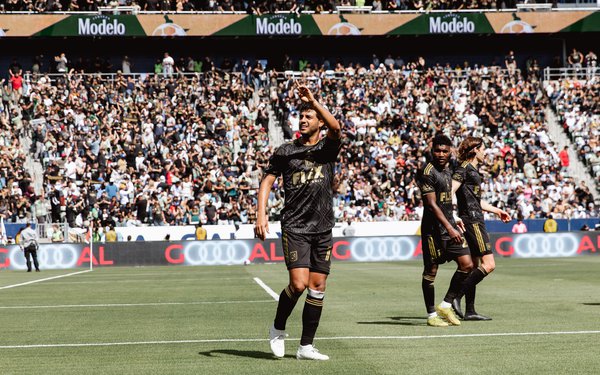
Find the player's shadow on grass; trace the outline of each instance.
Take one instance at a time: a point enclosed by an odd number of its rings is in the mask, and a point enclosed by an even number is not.
[[[360,322],[356,322],[359,324],[382,325],[394,325],[417,326],[421,326],[427,323],[423,321],[427,319],[426,317],[418,316],[402,316],[398,317],[389,317],[390,321],[382,321]]]
[[[197,354],[209,357],[222,357],[214,354],[222,354],[243,357],[247,357],[261,359],[277,360],[278,358],[274,357],[273,353],[258,351],[254,351],[250,350],[250,351],[241,350],[225,349],[220,350],[213,350],[204,352],[200,352]],[[294,357],[289,355],[288,357]]]
[[[582,303],[583,305],[592,306],[600,306],[600,303]]]

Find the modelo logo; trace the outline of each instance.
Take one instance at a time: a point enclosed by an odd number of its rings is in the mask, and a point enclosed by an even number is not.
[[[78,31],[79,35],[104,36],[121,35],[125,35],[126,31],[126,26],[122,23],[118,22],[116,18],[111,21],[108,17],[97,16],[99,17],[87,18],[80,18],[78,21]],[[102,21],[98,22],[99,18]]]
[[[256,28],[256,33],[259,35],[297,35],[302,33],[302,25],[293,19],[279,18],[278,21],[274,21],[272,17],[261,18],[257,19]]]
[[[464,16],[461,21],[457,17],[453,17],[451,21],[446,21],[442,19],[444,17],[431,17],[429,20],[429,33],[473,33],[475,30],[475,23]]]

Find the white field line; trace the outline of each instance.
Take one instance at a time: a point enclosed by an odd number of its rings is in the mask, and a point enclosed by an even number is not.
[[[80,271],[62,275],[55,276],[47,278],[39,279],[26,282],[22,283],[5,286],[0,287],[0,291],[2,289],[8,289],[32,284],[50,280],[66,277],[84,273],[91,272],[91,270],[83,270],[85,271]]]
[[[414,336],[349,336],[327,337],[320,337],[316,340],[333,340],[340,341],[363,340],[411,340],[430,339],[463,338],[497,337],[516,336],[541,336],[564,335],[581,335],[600,334],[600,331],[566,331],[544,332],[529,332],[495,333],[465,334]],[[262,342],[268,341],[268,338],[241,338],[239,339],[231,338],[229,339],[209,339],[187,340],[146,341],[119,342],[101,343],[74,343],[52,344],[9,345],[0,346],[0,350],[5,349],[51,348],[72,347],[93,347],[147,345],[193,344],[209,343]],[[299,338],[287,338],[286,340],[293,340],[297,341]]]
[[[19,309],[51,309],[74,308],[85,308],[89,307],[93,308],[98,307],[102,308],[107,307],[129,307],[152,306],[190,305],[236,304],[251,303],[272,303],[272,300],[251,300],[249,301],[207,301],[185,302],[167,302],[145,303],[130,303],[126,304],[122,303],[98,304],[81,304],[59,305],[28,305],[6,306],[0,306],[0,310]]]
[[[279,301],[279,295],[276,293],[267,285],[260,279],[256,277],[255,276],[254,281],[264,289],[275,301]]]

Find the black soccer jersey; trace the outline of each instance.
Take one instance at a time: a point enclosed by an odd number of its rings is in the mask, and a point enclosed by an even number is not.
[[[451,184],[451,170],[447,167],[442,170],[437,169],[432,163],[428,163],[424,168],[418,171],[416,176],[417,182],[423,196],[432,193],[436,193],[436,202],[446,218],[452,226],[457,228],[453,216],[453,210]],[[425,209],[423,215],[421,226],[421,230],[422,234],[433,234],[440,237],[445,240],[450,238],[446,229],[437,219],[432,211]]]
[[[468,161],[464,161],[456,168],[452,178],[461,183],[461,186],[456,193],[458,206],[459,216],[464,221],[468,223],[484,223],[484,218],[481,203],[481,187],[482,179],[478,170]]]
[[[283,175],[285,198],[285,203],[282,213],[281,225],[284,230],[295,233],[321,233],[331,230],[334,226],[333,203],[333,191],[334,167],[341,145],[341,141],[326,137],[313,146],[305,146],[297,140],[284,144],[277,149],[271,157],[265,172],[276,176]]]

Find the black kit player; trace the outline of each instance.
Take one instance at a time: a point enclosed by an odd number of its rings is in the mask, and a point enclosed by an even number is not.
[[[305,85],[297,85],[297,91],[302,103],[299,109],[300,136],[297,140],[284,144],[276,150],[270,159],[260,186],[258,196],[257,219],[255,230],[257,237],[263,240],[269,231],[266,209],[268,197],[278,176],[282,175],[285,195],[285,201],[281,221],[284,256],[289,275],[289,283],[280,295],[274,323],[269,332],[271,350],[276,357],[283,357],[285,353],[285,335],[286,322],[304,290],[308,289],[302,316],[302,332],[300,344],[296,353],[297,359],[328,360],[329,357],[321,353],[312,345],[322,312],[327,277],[330,271],[332,244],[332,229],[334,225],[333,197],[334,168],[341,146],[341,127],[332,114],[317,101],[310,90]],[[321,139],[320,134],[322,126],[327,127],[327,135]]]
[[[456,193],[459,218],[464,222],[464,234],[468,244],[473,262],[476,266],[465,281],[458,296],[453,302],[453,306],[457,315],[465,320],[491,320],[491,318],[478,314],[475,309],[475,295],[476,285],[495,269],[495,263],[488,234],[485,225],[483,211],[494,213],[504,222],[512,220],[507,212],[493,206],[482,198],[481,190],[482,178],[477,167],[485,161],[485,145],[483,139],[478,137],[467,137],[459,146],[458,155],[460,163],[453,173],[452,191]],[[460,300],[465,294],[466,306],[465,314],[463,314],[460,305]]]
[[[458,228],[453,216],[452,187],[452,174],[449,164],[452,147],[452,141],[445,135],[436,135],[432,141],[431,152],[431,162],[418,171],[416,178],[420,189],[424,205],[424,211],[421,226],[421,235],[423,254],[424,270],[422,280],[422,290],[428,317],[427,324],[436,327],[444,327],[449,325],[460,325],[460,321],[456,316],[452,308],[452,302],[458,294],[464,281],[472,270],[472,262],[467,245]],[[435,307],[435,294],[434,283],[439,265],[449,261],[455,261],[458,266],[452,278],[447,292],[443,302]]]

